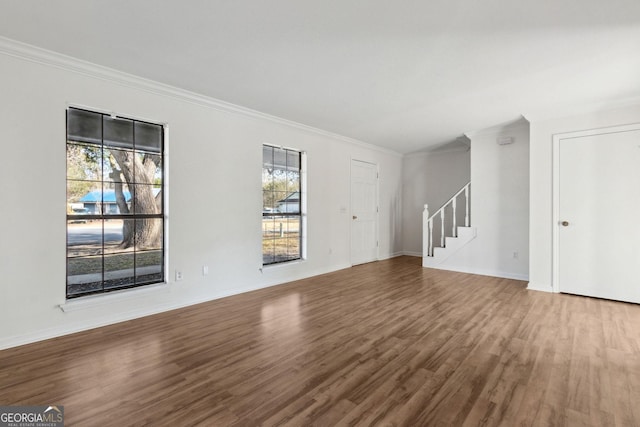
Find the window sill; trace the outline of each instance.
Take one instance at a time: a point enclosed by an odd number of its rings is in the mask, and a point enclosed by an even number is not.
[[[155,294],[161,294],[169,292],[169,287],[168,283],[161,283],[150,285],[139,288],[127,289],[104,294],[87,296],[68,300],[64,303],[58,306],[64,313],[69,312],[87,309],[107,305],[111,305],[118,302],[136,299]]]
[[[306,259],[302,258],[303,259],[298,259],[285,262],[278,263],[272,264],[262,265],[259,270],[263,272],[266,270],[273,270],[293,265],[304,263],[306,262]]]

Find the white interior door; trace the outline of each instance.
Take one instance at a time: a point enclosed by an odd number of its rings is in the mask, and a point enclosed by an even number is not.
[[[596,134],[559,140],[559,177],[558,270],[558,285],[561,292],[640,303],[640,215],[640,129]]]
[[[351,212],[352,216],[351,225],[351,261],[353,265],[360,264],[377,260],[378,243],[377,236],[377,165],[357,160],[352,160],[351,165]]]

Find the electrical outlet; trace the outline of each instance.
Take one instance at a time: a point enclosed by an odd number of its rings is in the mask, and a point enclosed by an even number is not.
[[[176,269],[175,276],[175,280],[177,281],[181,281],[183,278],[183,273],[181,271],[177,270]]]
[[[516,250],[514,253],[513,251],[513,258],[515,259],[519,259],[519,254]]]
[[[202,272],[203,276],[205,276],[209,274],[209,267],[205,265],[202,268]]]

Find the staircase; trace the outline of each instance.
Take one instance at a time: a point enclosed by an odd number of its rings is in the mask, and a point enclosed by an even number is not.
[[[439,209],[430,216],[428,206],[424,204],[423,219],[423,267],[435,267],[476,237],[476,229],[470,226],[470,182],[463,187]],[[464,224],[459,226],[458,222]]]

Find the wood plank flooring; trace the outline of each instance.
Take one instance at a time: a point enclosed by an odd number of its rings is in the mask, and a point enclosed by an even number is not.
[[[640,306],[583,297],[527,291],[524,282],[421,268],[419,258],[403,257],[359,266],[325,275],[0,352],[0,404],[64,404],[67,426],[117,426],[140,425],[165,426],[343,426],[352,425],[441,426],[640,426]]]

